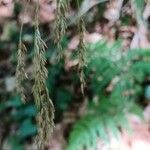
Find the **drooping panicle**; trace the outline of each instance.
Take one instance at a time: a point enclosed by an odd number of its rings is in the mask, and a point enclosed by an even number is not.
[[[39,0],[37,3],[35,22],[35,32],[34,51],[34,61],[33,59],[34,67],[34,77],[33,94],[36,106],[37,106],[38,112],[37,118],[38,134],[36,139],[36,143],[38,147],[38,150],[44,150],[44,145],[45,141],[47,141],[51,134],[53,130],[54,126],[54,121],[53,123],[54,117],[54,107],[52,102],[49,96],[49,93],[46,84],[47,74],[48,72],[45,66],[46,62],[45,54],[45,50],[47,47],[45,43],[41,38],[38,25],[38,18]]]
[[[20,95],[21,96],[21,100],[25,103],[26,99],[25,96],[24,92],[25,94],[25,90],[23,84],[25,80],[27,77],[27,75],[25,71],[25,66],[26,54],[27,50],[22,40],[22,34],[23,26],[23,22],[21,25],[20,35],[18,47],[17,59],[18,59],[16,71],[16,87],[17,91]]]
[[[81,84],[81,91],[83,95],[84,93],[85,80],[84,77],[84,69],[86,66],[86,48],[84,40],[85,27],[85,23],[83,17],[81,17],[80,19],[79,17],[78,24],[78,30],[79,38],[78,53],[78,58],[79,62],[78,65],[79,76]]]
[[[58,60],[62,59],[64,57],[64,53],[62,45],[62,41],[64,37],[64,36],[66,33],[67,25],[67,21],[66,14],[68,10],[69,4],[69,0],[57,0],[56,18],[55,25],[55,41],[57,45],[57,48]]]

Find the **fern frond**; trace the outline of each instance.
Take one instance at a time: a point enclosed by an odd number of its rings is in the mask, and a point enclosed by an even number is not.
[[[66,150],[80,150],[78,149],[83,150],[84,148],[88,148],[87,149],[94,146],[95,145],[96,145],[97,138],[99,133],[103,133],[104,137],[105,135],[105,129],[104,125],[101,125],[101,128],[96,127],[99,125],[100,127],[100,123],[99,118],[97,118],[94,116],[88,116],[87,116],[82,119],[83,120],[78,121],[75,125],[73,129],[73,131],[70,136],[69,141],[68,148],[67,146]],[[99,130],[100,128],[101,130],[101,131]],[[92,118],[94,117],[94,119]]]
[[[111,131],[114,135],[114,136],[118,137],[120,133],[119,131],[118,124],[115,122],[118,121],[120,119],[120,123],[121,121],[125,122],[126,119],[125,118],[123,114],[121,119],[120,117],[121,116],[118,116],[119,118],[118,120],[117,116],[108,115],[109,114],[104,115],[96,114],[89,114],[83,118],[76,123],[73,128],[73,130],[70,136],[69,141],[68,148],[67,146],[66,150],[71,150],[96,149],[96,145],[98,141],[98,138],[100,141],[100,139],[107,143],[109,140],[108,132]]]
[[[118,99],[120,100],[114,102],[112,98],[112,100],[108,99],[102,99],[100,103],[98,104],[93,103],[95,102],[90,103],[88,109],[89,110],[86,115],[79,120],[73,127],[72,131],[69,138],[69,142],[67,147],[66,150],[82,150],[86,149],[87,150],[89,149],[96,150],[97,141],[101,139],[101,140],[105,142],[105,144],[109,144],[109,143],[111,136],[114,136],[115,138],[119,138],[120,134],[120,132],[119,128],[123,128],[129,130],[127,131],[131,131],[131,128],[128,123],[123,102],[122,102],[121,106],[123,107],[120,107],[120,103],[117,102],[122,100]],[[130,107],[130,110],[134,113],[140,114],[141,116],[141,109],[136,104],[132,103]]]

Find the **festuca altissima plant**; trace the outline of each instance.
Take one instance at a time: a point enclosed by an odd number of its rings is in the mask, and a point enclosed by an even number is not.
[[[39,0],[36,1],[35,20],[35,26],[34,47],[34,59],[33,57],[34,71],[33,76],[34,80],[34,84],[32,89],[35,103],[36,107],[37,105],[38,113],[37,118],[38,134],[36,138],[36,143],[38,147],[38,150],[44,150],[44,144],[47,139],[48,139],[52,132],[54,127],[54,107],[52,102],[49,96],[49,93],[46,85],[46,81],[48,73],[48,72],[45,66],[46,64],[45,51],[47,47],[44,41],[42,40],[41,35],[39,29],[39,21],[38,17],[39,11]],[[66,15],[69,5],[69,0],[57,0],[56,18],[55,25],[55,40],[57,44],[58,53],[58,58],[59,60],[63,58],[64,58],[64,52],[62,46],[62,41],[67,29],[67,22]],[[86,65],[85,54],[86,50],[83,38],[84,40],[85,25],[83,17],[80,17],[78,20],[77,27],[77,31],[79,35],[78,56],[79,63],[78,64],[78,69],[81,85],[81,89],[83,94],[84,84],[85,86],[84,75],[84,68]],[[26,48],[22,41],[22,35],[23,25],[22,23],[20,34],[19,46],[18,51],[18,63],[16,73],[17,83],[17,87],[18,91],[21,95],[22,100],[25,101],[25,97],[23,85],[23,81],[27,78],[25,71],[25,62]],[[78,7],[79,9],[79,3],[77,0]]]
[[[46,62],[45,53],[46,45],[42,39],[41,40],[41,35],[40,35],[38,18],[39,6],[39,0],[37,2],[36,8],[35,25],[35,30],[34,53],[34,61],[33,59],[34,67],[34,77],[33,94],[36,106],[37,106],[38,110],[37,120],[38,130],[38,134],[36,140],[37,145],[39,150],[44,150],[44,144],[51,134],[53,130],[54,124],[53,120],[54,118],[54,107],[52,102],[49,96],[49,93],[46,84],[47,74],[48,72],[45,66]]]
[[[33,61],[34,67],[34,77],[33,94],[36,106],[37,106],[38,112],[37,118],[38,134],[36,138],[36,143],[38,147],[38,150],[44,150],[44,144],[47,139],[48,139],[52,132],[54,127],[54,121],[53,123],[54,117],[54,107],[52,102],[49,96],[49,94],[48,90],[46,86],[47,70],[45,66],[46,62],[45,54],[45,50],[47,47],[44,41],[42,40],[39,29],[38,15],[39,9],[39,0],[37,0],[35,15],[35,27],[34,46],[34,57]],[[25,72],[25,66],[26,52],[27,50],[22,40],[22,36],[23,24],[22,22],[21,26],[19,43],[18,50],[18,62],[16,70],[16,78],[17,90],[21,96],[22,101],[25,102],[25,97],[23,83],[27,77],[26,73]]]

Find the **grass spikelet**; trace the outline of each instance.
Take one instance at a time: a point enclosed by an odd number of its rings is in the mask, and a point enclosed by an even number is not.
[[[86,47],[84,41],[85,26],[84,19],[81,17],[78,22],[78,28],[79,38],[78,53],[78,59],[79,61],[78,66],[79,76],[81,84],[81,91],[83,95],[84,93],[85,82],[84,75],[84,69],[86,66]]]
[[[67,24],[66,13],[68,9],[69,4],[69,0],[57,0],[56,18],[55,27],[55,42],[57,43],[58,55],[58,60],[62,59],[64,56],[64,54],[63,49],[61,44],[64,36],[66,34]]]
[[[37,123],[38,129],[38,134],[36,139],[37,147],[38,145],[38,150],[44,150],[44,145],[45,141],[47,141],[53,130],[54,126],[54,121],[53,123],[54,117],[54,107],[52,102],[49,96],[49,93],[46,84],[47,74],[48,72],[45,66],[46,62],[45,53],[46,45],[42,39],[39,31],[37,16],[36,17],[35,33],[34,52],[34,61],[33,59],[34,67],[34,79],[33,94],[35,101],[35,103],[38,109]],[[40,5],[37,5],[37,10],[39,6]]]
[[[38,135],[36,139],[36,142],[39,150],[44,150],[44,146],[45,140],[46,142],[52,133],[54,126],[53,120],[54,116],[51,110],[53,109],[54,110],[52,107],[52,104],[50,104],[51,102],[49,101],[48,103],[46,99],[44,102],[44,98],[42,102],[42,107],[37,117],[38,127]]]
[[[17,56],[18,59],[16,71],[16,87],[17,91],[20,95],[21,96],[21,100],[25,103],[26,100],[24,92],[25,90],[23,86],[23,83],[27,77],[25,70],[25,62],[27,49],[26,48],[22,41],[22,37],[23,23],[21,26],[20,36],[18,48],[18,55],[17,53],[18,58]]]

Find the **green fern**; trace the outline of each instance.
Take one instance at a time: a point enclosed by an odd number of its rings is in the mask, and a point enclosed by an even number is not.
[[[130,112],[135,113],[142,116],[142,110],[139,106],[137,102],[139,96],[143,93],[143,89],[142,85],[145,80],[150,76],[150,69],[149,71],[150,63],[150,51],[145,49],[146,50],[137,49],[133,50],[129,50],[123,53],[120,49],[121,42],[119,41],[111,46],[105,42],[101,42],[93,44],[88,47],[88,66],[86,72],[86,76],[90,76],[91,80],[91,88],[93,92],[93,98],[95,97],[97,98],[96,102],[92,101],[88,106],[86,115],[79,120],[74,126],[69,138],[69,143],[66,150],[76,150],[89,149],[91,148],[95,149],[97,139],[101,138],[108,141],[108,131],[111,131],[115,136],[119,135],[119,131],[118,127],[125,128],[129,128],[126,118],[126,114]],[[114,79],[118,79],[113,83],[111,91],[107,93],[107,89],[112,83]]]
[[[111,104],[111,102],[108,102],[106,98],[100,105],[91,104],[90,109],[89,115],[88,113],[84,118],[82,118],[76,123],[70,136],[69,143],[70,143],[68,147],[67,146],[67,150],[78,150],[86,148],[87,149],[93,148],[94,150],[96,147],[96,145],[98,138],[104,139],[105,141],[109,141],[109,139],[108,132],[111,131],[115,137],[118,137],[120,133],[119,132],[118,126],[125,127],[124,125],[126,124],[126,118],[123,113],[121,109],[119,110],[116,110]],[[99,110],[101,104],[103,109]],[[111,112],[108,112],[108,105],[110,106],[109,111]],[[120,111],[119,115],[118,113],[117,115],[118,111]],[[107,101],[105,104],[105,100]]]

